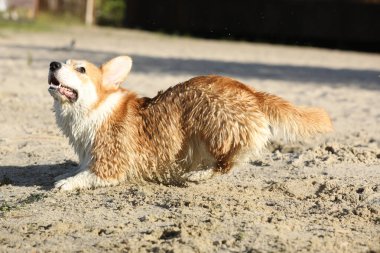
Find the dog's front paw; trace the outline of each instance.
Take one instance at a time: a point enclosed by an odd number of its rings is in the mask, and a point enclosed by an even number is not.
[[[69,191],[77,189],[85,189],[115,185],[119,183],[119,180],[105,180],[98,177],[94,174],[91,172],[87,170],[86,170],[79,173],[74,176],[63,179],[60,180],[55,183],[55,188],[61,191]]]
[[[79,173],[74,176],[69,177],[58,180],[55,184],[55,188],[61,191],[69,191],[77,189],[82,189],[91,188],[94,184],[94,182],[93,178],[96,177],[90,173],[86,171]]]
[[[56,190],[57,189],[61,191],[69,191],[73,190],[77,188],[73,182],[72,182],[74,178],[73,177],[71,178],[62,179],[56,182],[55,182],[54,186]]]

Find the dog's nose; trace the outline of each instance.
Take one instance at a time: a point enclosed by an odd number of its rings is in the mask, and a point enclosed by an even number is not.
[[[57,62],[51,62],[50,65],[50,71],[55,71],[61,68],[62,64],[61,66],[61,63]]]

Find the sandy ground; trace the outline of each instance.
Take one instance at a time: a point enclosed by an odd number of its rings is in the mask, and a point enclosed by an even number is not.
[[[0,252],[68,251],[89,252],[120,251],[149,252],[380,252],[380,55],[319,49],[236,42],[190,39],[128,30],[92,29],[77,28],[70,30],[40,33],[0,32]],[[65,193],[52,190],[54,177],[71,169],[76,165],[77,159],[67,141],[57,129],[52,110],[52,99],[47,91],[47,74],[49,61],[71,58],[84,58],[99,64],[111,57],[126,53],[134,58],[134,68],[125,86],[145,96],[152,96],[158,91],[196,75],[213,73],[231,76],[259,89],[277,94],[297,104],[325,107],[333,119],[336,130],[333,134],[303,143],[285,144],[279,141],[272,143],[265,154],[250,163],[242,164],[231,173],[200,184],[192,184],[186,187],[168,187],[154,184],[140,185],[124,184],[116,187]],[[69,46],[72,40],[76,42],[73,51]]]

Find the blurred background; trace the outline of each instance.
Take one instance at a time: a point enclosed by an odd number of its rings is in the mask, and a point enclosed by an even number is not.
[[[380,0],[269,0],[261,1],[257,0],[247,1],[239,0],[235,1],[227,0],[167,0],[163,1],[149,0],[0,0],[0,27],[11,26],[35,29],[45,29],[54,24],[78,24],[124,27],[163,32],[173,34],[233,40],[246,40],[250,41],[312,46],[367,51],[380,52]]]

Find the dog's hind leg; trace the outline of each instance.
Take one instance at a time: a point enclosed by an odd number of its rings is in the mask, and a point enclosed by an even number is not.
[[[227,155],[221,156],[216,158],[216,161],[215,161],[213,166],[205,166],[207,167],[200,169],[202,170],[191,171],[183,175],[183,179],[184,177],[187,181],[194,182],[198,182],[207,180],[218,174],[225,174],[227,173],[233,168],[236,155],[236,150],[233,151],[235,152],[231,152]]]
[[[183,175],[183,176],[181,177],[190,182],[199,182],[207,180],[213,177],[215,174],[214,168],[207,168],[209,169],[205,169],[196,171],[191,171]]]

